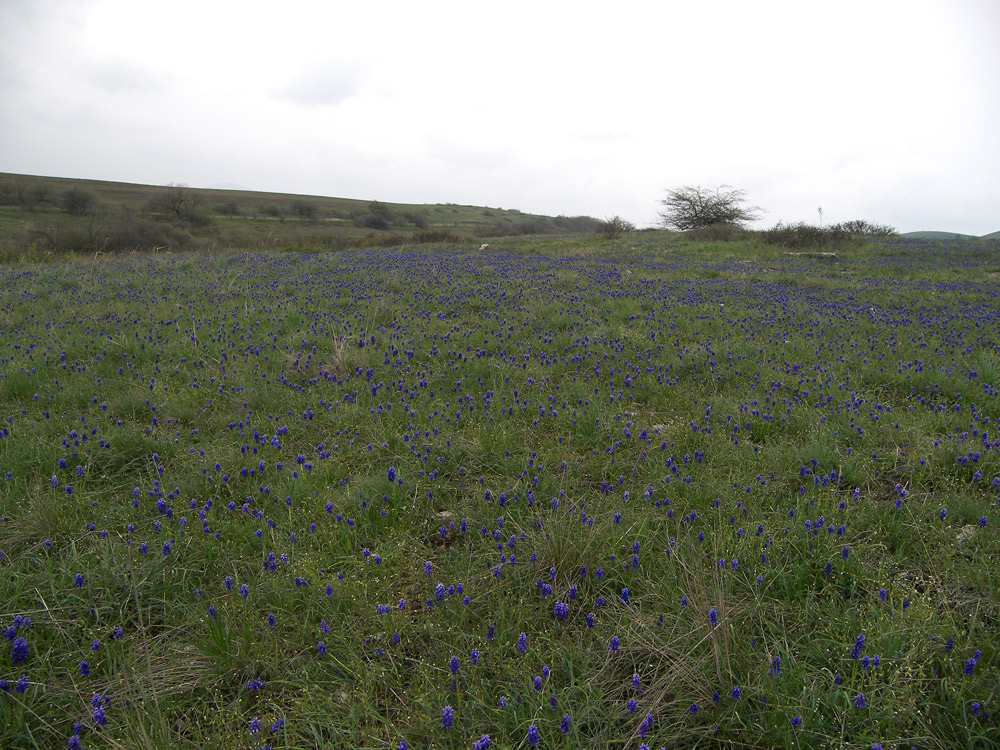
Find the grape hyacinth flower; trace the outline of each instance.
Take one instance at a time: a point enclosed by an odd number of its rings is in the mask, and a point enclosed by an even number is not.
[[[708,618],[710,623],[713,628],[718,625],[718,617],[717,612],[715,608],[710,608]]]
[[[553,612],[556,619],[561,621],[566,619],[569,613],[569,605],[561,601],[556,601]]]
[[[653,716],[650,714],[646,714],[646,715],[638,730],[639,736],[644,738],[652,728],[653,724]]]
[[[12,642],[11,657],[11,663],[15,665],[27,661],[29,650],[27,640],[23,637],[18,637]]]
[[[526,654],[528,647],[527,641],[527,637],[525,633],[521,632],[518,637],[517,642],[517,649],[522,655]]]
[[[442,709],[441,722],[443,728],[449,728],[453,726],[454,722],[454,709],[449,705],[447,705]]]
[[[540,736],[538,728],[536,725],[530,725],[528,729],[527,736],[526,738],[529,744],[533,747],[537,746],[540,741]]]
[[[564,714],[560,723],[560,730],[563,735],[568,734],[571,728],[571,718],[569,713]]]

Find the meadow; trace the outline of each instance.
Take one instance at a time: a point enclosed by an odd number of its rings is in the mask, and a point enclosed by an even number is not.
[[[0,267],[0,748],[679,748],[1000,748],[1000,244],[886,240],[853,246],[830,258],[747,243],[687,244],[650,231],[615,241],[503,239],[488,251],[441,245],[320,253],[133,254]]]

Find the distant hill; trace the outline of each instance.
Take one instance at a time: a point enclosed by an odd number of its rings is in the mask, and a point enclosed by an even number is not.
[[[983,235],[981,239],[991,239],[991,240],[995,239],[1000,240],[1000,231],[996,231],[989,234]]]
[[[977,239],[975,235],[938,231],[917,231],[902,234],[901,236],[905,238],[932,240],[949,240],[972,239]],[[985,237],[991,237],[994,235],[988,235]],[[1000,233],[994,233],[995,236]]]
[[[81,179],[0,173],[0,257],[29,249],[42,253],[87,252],[122,252],[153,249],[187,250],[210,248],[287,248],[305,250],[327,250],[412,243],[477,243],[485,239],[524,235],[593,234],[601,222],[590,216],[548,216],[524,213],[518,210],[453,204],[405,204],[334,197],[263,192],[229,188],[201,188],[176,185],[148,185]]]
[[[383,203],[371,200],[255,191],[221,186],[211,188],[185,187],[188,192],[198,197],[200,205],[211,212],[226,214],[235,206],[240,216],[297,217],[304,207],[312,207],[315,218],[326,220],[348,220],[359,212],[367,212],[374,203],[380,203],[379,210],[392,212],[401,216],[412,215],[422,217],[415,223],[453,228],[484,229],[506,224],[544,223],[554,217],[524,213],[519,210],[450,204],[415,204]],[[84,190],[92,194],[103,204],[116,207],[124,205],[134,209],[146,208],[170,187],[83,179],[0,173],[0,205],[16,205],[17,201],[11,199],[15,190],[27,195],[37,195],[43,198],[37,203],[57,202],[59,195],[73,189]]]

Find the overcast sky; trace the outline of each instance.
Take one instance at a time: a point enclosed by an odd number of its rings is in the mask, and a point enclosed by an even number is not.
[[[1000,4],[997,0],[805,1],[512,2],[216,2],[212,0],[0,0],[0,171],[157,184],[180,183],[416,203],[452,202],[562,215],[622,216],[641,226],[654,224],[666,188],[687,185],[740,187],[767,212],[761,226],[793,221],[830,222],[859,218],[892,224],[902,231],[934,229],[980,234],[1000,230]]]

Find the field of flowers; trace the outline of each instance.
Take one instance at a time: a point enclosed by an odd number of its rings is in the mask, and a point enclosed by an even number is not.
[[[994,748],[1000,745],[1000,246],[893,241],[824,258],[745,246],[675,245],[655,234],[612,258],[526,247],[481,253],[442,247],[317,255],[243,254],[132,257],[0,269],[0,748],[674,748],[679,747]]]

